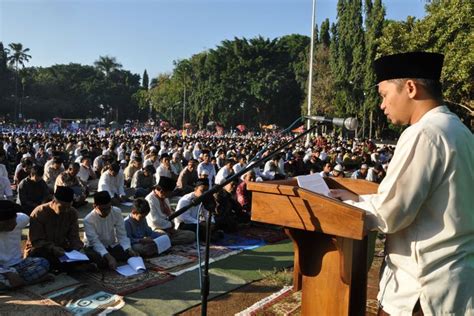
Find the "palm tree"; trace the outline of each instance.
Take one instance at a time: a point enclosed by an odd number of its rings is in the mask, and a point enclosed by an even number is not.
[[[10,43],[9,45],[11,54],[8,58],[8,62],[10,66],[14,67],[16,73],[15,80],[15,91],[17,101],[18,99],[18,86],[19,70],[19,66],[24,67],[25,62],[28,62],[32,55],[26,54],[31,50],[28,48],[23,48],[23,45],[20,43]],[[17,109],[15,109],[15,118],[16,120],[21,113],[20,111],[17,115]]]
[[[106,82],[110,85],[110,74],[117,70],[121,68],[123,66],[119,63],[118,63],[115,57],[105,56],[99,56],[99,59],[94,62],[95,67],[105,75]],[[118,108],[116,108],[115,111],[115,120],[118,121]]]
[[[106,77],[109,77],[110,73],[121,68],[123,66],[119,63],[118,63],[115,57],[105,56],[99,56],[98,60],[94,62],[94,65],[102,72],[103,72]]]

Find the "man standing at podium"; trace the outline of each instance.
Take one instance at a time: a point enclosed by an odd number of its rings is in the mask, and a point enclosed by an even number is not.
[[[332,195],[337,198],[356,201],[355,205],[367,211],[368,229],[386,233],[386,255],[380,282],[378,298],[380,305],[379,315],[470,315],[474,314],[474,195],[472,191],[474,184],[474,137],[458,118],[443,105],[440,78],[444,56],[440,54],[420,52],[413,52],[386,56],[374,61],[379,93],[382,98],[381,108],[392,123],[399,125],[410,125],[401,135],[386,174],[376,194],[358,197],[344,190],[333,190]]]

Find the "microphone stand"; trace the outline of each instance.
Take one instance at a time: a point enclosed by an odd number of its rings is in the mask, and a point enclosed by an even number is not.
[[[247,166],[237,173],[228,178],[222,183],[214,186],[188,205],[181,208],[168,217],[170,221],[187,211],[190,208],[198,205],[211,195],[221,190],[225,186],[236,179],[238,179],[244,174],[253,168],[258,167],[265,162],[269,160],[283,149],[315,130],[319,126],[316,123],[315,125],[301,134],[280,146],[268,155],[257,160],[254,164]],[[211,223],[211,213],[216,210],[208,210],[208,216],[206,220],[206,236],[205,257],[204,272],[202,273],[201,288],[201,315],[207,315],[207,304],[209,293],[209,287],[210,283],[209,276],[209,254]]]

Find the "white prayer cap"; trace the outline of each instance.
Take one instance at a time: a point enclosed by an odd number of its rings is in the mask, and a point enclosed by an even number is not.
[[[143,166],[144,167],[151,165],[153,165],[153,162],[152,161],[147,159],[147,160],[144,161]]]
[[[334,171],[343,172],[343,166],[339,164],[338,164],[334,167]]]

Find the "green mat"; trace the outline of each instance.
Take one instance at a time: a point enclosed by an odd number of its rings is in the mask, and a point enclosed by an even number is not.
[[[245,251],[237,255],[221,261],[217,262],[211,266],[215,271],[219,271],[239,277],[249,282],[261,279],[267,274],[272,272],[276,269],[281,269],[287,267],[293,266],[293,246],[291,241],[287,240],[278,243],[261,247],[253,250]]]
[[[279,243],[265,246],[252,250],[246,251],[210,265],[210,299],[233,290],[255,280],[263,278],[265,274],[293,265],[293,250],[291,241],[284,241]],[[200,304],[201,300],[197,270],[185,273],[166,283],[125,296],[126,305],[120,310],[112,313],[111,315],[173,315],[196,305]]]

